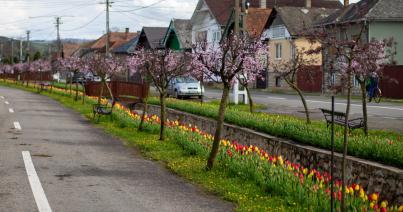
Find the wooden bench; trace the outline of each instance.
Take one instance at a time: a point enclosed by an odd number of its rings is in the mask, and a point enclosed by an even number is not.
[[[48,82],[40,82],[39,85],[40,85],[40,89],[41,91],[45,90],[49,90],[47,89],[52,85]]]
[[[112,114],[115,103],[115,101],[113,101],[111,106],[108,106],[108,102],[107,104],[94,104],[93,107],[93,118],[94,120],[97,115],[97,123],[99,120],[100,116],[104,115],[105,116],[110,116],[110,117],[112,121]]]
[[[143,99],[141,97],[133,96],[123,95],[119,95],[121,96],[115,97],[116,102],[117,101],[126,104],[127,108],[129,108],[131,111],[135,109],[136,104],[143,103]]]
[[[354,129],[363,128],[364,126],[364,122],[363,118],[356,118],[348,121],[348,128],[350,129]],[[345,125],[346,115],[346,113],[335,111],[334,112],[334,124],[340,125],[343,126]],[[323,107],[321,110],[325,118],[327,123],[327,127],[332,124],[332,111],[327,109],[323,109]]]

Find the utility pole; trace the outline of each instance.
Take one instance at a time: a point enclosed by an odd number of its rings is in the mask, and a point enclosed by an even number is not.
[[[20,63],[22,63],[23,57],[23,42],[21,38],[20,39],[20,53],[19,57],[20,59]]]
[[[109,53],[110,37],[109,20],[109,9],[111,2],[108,0],[106,0],[106,57],[109,57]]]
[[[234,28],[234,32],[236,33],[234,33],[237,37],[239,34],[239,25],[240,11],[239,4],[240,4],[239,0],[235,0],[235,15],[234,19],[235,17],[234,24],[235,24]]]
[[[14,62],[14,41],[12,37],[11,39],[11,63],[13,66]]]
[[[26,32],[27,36],[27,47],[26,51],[27,57],[27,62],[30,63],[30,32],[29,30]]]
[[[4,62],[1,60],[3,60],[4,52],[4,45],[2,41],[0,44],[1,53],[0,56],[0,62]]]
[[[57,37],[57,45],[58,57],[64,58],[64,54],[63,52],[61,40],[60,35],[60,24],[62,24],[60,20],[60,17],[56,17],[56,21]]]

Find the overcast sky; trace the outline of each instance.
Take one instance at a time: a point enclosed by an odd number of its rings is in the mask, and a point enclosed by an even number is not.
[[[4,36],[18,38],[25,36],[26,30],[30,30],[32,39],[36,40],[41,39],[51,40],[56,38],[55,17],[60,15],[62,20],[61,31],[61,38],[80,38],[93,39],[97,38],[105,32],[105,5],[101,3],[106,0],[0,0],[0,36]],[[171,18],[190,18],[193,12],[198,0],[110,0],[113,2],[110,17],[110,26],[112,31],[124,31],[124,28],[129,27],[131,32],[139,30],[144,26],[168,26],[169,22]],[[356,0],[349,0],[352,2],[358,1]]]

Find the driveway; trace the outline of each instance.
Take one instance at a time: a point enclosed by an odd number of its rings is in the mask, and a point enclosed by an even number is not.
[[[19,212],[40,211],[83,211],[87,212],[140,211],[232,211],[234,205],[208,194],[191,184],[171,173],[159,164],[145,159],[135,150],[124,146],[120,140],[107,135],[103,131],[92,126],[89,121],[72,111],[63,107],[59,103],[43,96],[14,89],[0,87],[0,211],[15,211]]]

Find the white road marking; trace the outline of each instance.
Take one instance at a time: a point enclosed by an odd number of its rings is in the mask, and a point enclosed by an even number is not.
[[[10,103],[7,101],[3,102],[8,105]]]
[[[11,113],[15,113],[14,112],[13,108],[9,108],[9,112]]]
[[[272,97],[266,97],[270,99],[282,100],[286,100],[286,98]]]
[[[383,109],[396,110],[403,111],[403,108],[388,107],[382,106],[377,106],[367,105],[367,108],[374,108]],[[329,104],[332,102],[322,101],[317,101],[311,100],[307,100],[307,102],[318,103],[325,103]],[[362,105],[356,104],[351,104],[351,106],[362,107]],[[337,105],[347,105],[347,103],[334,103]]]
[[[384,119],[388,119],[397,120],[399,118],[389,117],[383,117]]]
[[[19,122],[14,122],[14,128],[18,130],[22,130],[21,126]]]
[[[38,176],[31,158],[30,152],[28,151],[23,151],[22,153],[25,166],[29,181],[38,209],[39,212],[50,212],[52,211],[40,181]]]
[[[4,96],[0,96],[1,100],[2,99],[6,98]]]

